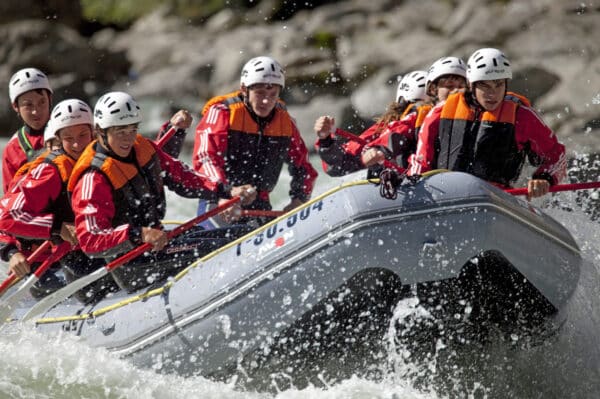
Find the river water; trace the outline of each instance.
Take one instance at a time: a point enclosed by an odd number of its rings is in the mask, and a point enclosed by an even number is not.
[[[492,339],[484,345],[463,345],[459,348],[439,344],[426,360],[413,361],[411,351],[393,339],[398,325],[392,320],[382,342],[373,345],[377,353],[364,354],[368,362],[353,370],[354,364],[349,364],[345,370],[325,370],[317,378],[318,384],[278,390],[275,384],[269,392],[257,392],[241,389],[234,382],[216,382],[200,377],[183,377],[159,374],[150,369],[140,369],[102,349],[92,349],[70,335],[48,337],[38,333],[29,325],[17,325],[9,331],[0,331],[0,398],[305,398],[464,398],[596,398],[600,393],[600,225],[589,214],[595,196],[582,198],[574,193],[565,192],[554,196],[553,200],[540,200],[536,203],[569,229],[581,247],[584,259],[578,288],[568,306],[566,322],[551,336],[530,340],[516,336],[511,339]],[[166,219],[185,220],[195,215],[195,202],[168,194],[169,211]],[[399,302],[394,312],[395,320],[426,311],[409,299]],[[284,175],[283,182],[279,186],[276,200],[279,210],[285,203],[288,177]],[[331,184],[331,179],[321,177],[316,191],[321,192]],[[319,160],[312,158],[313,163],[320,170]],[[360,352],[353,357],[363,357]]]

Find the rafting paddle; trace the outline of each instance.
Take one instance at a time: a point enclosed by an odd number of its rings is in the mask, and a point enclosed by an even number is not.
[[[160,148],[162,148],[167,141],[176,133],[177,129],[174,125],[166,132],[156,141],[156,145]]]
[[[285,211],[263,210],[242,210],[242,214],[240,214],[244,217],[278,217],[286,213]]]
[[[152,245],[148,243],[144,243],[92,273],[82,277],[72,282],[66,286],[42,299],[29,310],[22,319],[26,321],[44,313],[51,308],[69,297],[81,289],[103,277],[114,270],[144,253],[152,249]],[[225,210],[241,200],[239,197],[234,197],[211,210],[188,221],[172,230],[168,231],[167,236],[170,239],[188,230],[197,224]]]
[[[264,217],[275,218],[281,216],[286,213],[285,211],[269,210],[247,210],[243,209],[241,212],[241,217],[250,217],[254,218],[259,217]],[[176,220],[163,220],[162,223],[167,224],[179,225],[184,223]]]
[[[13,293],[0,303],[0,324],[2,324],[11,313],[17,304],[28,294],[30,289],[49,268],[53,264],[59,260],[68,252],[72,249],[71,244],[64,241],[54,248],[53,251],[27,280]],[[34,256],[47,242],[49,246],[51,241],[47,241],[31,255],[28,260],[36,258]]]
[[[585,183],[562,184],[550,186],[549,191],[550,192],[572,191],[589,189],[600,188],[600,182],[583,182]],[[518,188],[508,189],[504,190],[508,193],[516,196],[527,195],[528,191],[527,186],[522,188]]]
[[[39,246],[27,259],[27,262],[30,264],[36,261],[40,256],[43,253],[50,247],[51,241],[47,240]],[[2,296],[6,291],[10,287],[20,280],[15,274],[11,272],[7,278],[0,284],[0,296]]]

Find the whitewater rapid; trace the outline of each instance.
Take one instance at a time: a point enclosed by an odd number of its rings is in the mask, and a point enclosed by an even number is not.
[[[398,334],[396,321],[409,316],[428,317],[414,298],[403,299],[394,310],[394,317],[380,346],[381,353],[372,357],[379,360],[370,364],[368,373],[363,369],[346,371],[347,376],[341,380],[328,380],[324,373],[318,386],[279,389],[274,381],[269,393],[240,390],[233,379],[227,382],[215,382],[199,376],[184,378],[174,375],[159,374],[159,364],[147,369],[140,369],[102,349],[88,347],[70,334],[47,337],[37,332],[31,325],[16,323],[0,332],[0,398],[57,398],[62,397],[85,398],[303,398],[379,398],[383,399],[467,397],[476,398],[513,397],[578,398],[595,398],[600,390],[600,273],[600,223],[577,209],[574,193],[562,193],[554,198],[574,209],[570,211],[549,207],[546,211],[569,229],[580,245],[583,259],[579,285],[568,306],[566,321],[555,334],[540,342],[522,342],[518,336],[512,341],[492,341],[483,350],[479,347],[454,348],[442,340],[436,343],[435,352],[424,363],[414,364],[410,350],[394,345],[393,334]],[[196,214],[196,201],[180,198],[168,192],[168,220],[187,220]],[[286,202],[288,176],[279,185],[275,208],[280,209]],[[322,193],[333,181],[324,178],[316,190]],[[277,377],[293,377],[293,370],[281,370]],[[536,204],[544,207],[550,204],[541,201]]]

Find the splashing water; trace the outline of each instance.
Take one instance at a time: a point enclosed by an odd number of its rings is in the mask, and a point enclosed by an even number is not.
[[[485,343],[455,340],[447,325],[439,321],[416,296],[410,296],[397,303],[381,344],[381,353],[368,368],[378,371],[369,375],[365,369],[350,370],[347,377],[340,380],[328,380],[323,376],[320,385],[258,393],[239,389],[233,380],[226,382],[216,382],[197,376],[185,378],[174,375],[157,374],[151,369],[140,369],[102,349],[91,348],[70,335],[44,336],[28,325],[17,324],[0,333],[0,398],[48,398],[67,397],[90,398],[178,398],[182,397],[303,399],[307,398],[379,398],[383,399],[464,397],[473,398],[500,397],[594,397],[600,390],[600,258],[600,224],[578,209],[585,208],[585,204],[576,205],[577,193],[560,193],[552,202],[559,202],[564,206],[547,209],[548,213],[569,229],[581,247],[584,260],[581,271],[580,284],[568,307],[566,321],[555,334],[536,341],[516,334],[508,338],[489,334]],[[178,198],[168,192],[170,219],[187,219],[195,214],[196,201]],[[411,341],[424,338],[418,336],[419,331],[430,329],[437,331],[435,335],[425,336],[427,350],[420,352]],[[463,312],[455,314],[457,318],[468,318],[469,304],[465,302]],[[357,245],[358,238],[345,237],[349,245]],[[286,191],[289,179],[285,177],[282,185]],[[306,287],[306,296],[311,295],[311,287]],[[282,369],[280,375],[294,374]],[[226,332],[228,327],[225,319],[222,326]]]

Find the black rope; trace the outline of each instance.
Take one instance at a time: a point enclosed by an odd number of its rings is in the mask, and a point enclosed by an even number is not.
[[[378,168],[376,169],[369,169],[367,179],[379,187],[380,195],[384,198],[391,200],[397,199],[398,193],[398,188],[404,181],[408,181],[412,185],[416,184],[421,179],[420,175],[409,176],[394,169],[388,168]],[[378,180],[374,179],[378,176]]]

